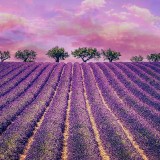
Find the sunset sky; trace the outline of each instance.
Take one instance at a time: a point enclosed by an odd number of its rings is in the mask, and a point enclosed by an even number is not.
[[[96,47],[98,50],[111,48],[112,49],[121,52],[122,56],[120,61],[128,61],[134,55],[141,55],[145,56],[148,54],[156,52],[160,53],[160,0],[0,0],[0,51],[9,50],[13,56],[18,49],[32,49],[36,51],[38,55],[37,57],[37,61],[54,61],[45,55],[48,50],[57,45],[66,49],[69,53],[76,48],[81,47]],[[9,61],[15,61],[14,56]],[[73,61],[71,56],[67,61]],[[74,57],[74,61],[78,61],[77,60]]]

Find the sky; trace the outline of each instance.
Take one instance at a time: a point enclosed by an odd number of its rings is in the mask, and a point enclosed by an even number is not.
[[[0,51],[10,50],[12,57],[9,61],[17,61],[14,57],[15,52],[18,50],[31,49],[37,51],[37,61],[55,61],[45,55],[48,50],[58,45],[60,47],[64,47],[69,54],[77,48],[82,47],[96,47],[99,51],[110,48],[121,53],[120,61],[130,61],[131,56],[140,55],[146,57],[147,54],[160,52],[160,0],[22,0],[0,0]],[[71,56],[65,61],[79,61]],[[103,59],[99,60],[103,62]]]

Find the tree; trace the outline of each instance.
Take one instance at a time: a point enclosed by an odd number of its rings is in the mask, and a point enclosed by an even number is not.
[[[148,61],[153,62],[159,62],[160,60],[160,53],[152,53],[154,54],[147,55],[147,57]]]
[[[16,52],[15,57],[18,59],[20,59],[24,61],[25,62],[32,62],[36,59],[36,55],[37,55],[35,51],[31,50],[27,50],[27,49],[23,51],[19,50]]]
[[[97,59],[100,58],[100,54],[97,50],[96,48],[88,48],[84,47],[82,48],[74,49],[76,50],[72,52],[72,55],[77,58],[81,58],[83,62],[87,62],[89,60],[95,58],[93,59]]]
[[[1,62],[4,62],[5,60],[10,58],[10,52],[8,51],[3,51],[5,52],[0,51],[0,56]]]
[[[104,60],[109,60],[109,62],[115,61],[120,59],[118,58],[121,56],[120,52],[113,51],[109,48],[108,50],[102,50],[102,54],[104,58]]]
[[[68,57],[69,57],[68,53],[66,52],[64,48],[60,48],[57,46],[53,48],[48,51],[46,55],[47,55],[52,58],[54,58],[56,62],[59,62],[60,60],[64,60]]]
[[[130,60],[133,62],[139,62],[143,61],[143,57],[140,55],[138,56],[133,56]]]

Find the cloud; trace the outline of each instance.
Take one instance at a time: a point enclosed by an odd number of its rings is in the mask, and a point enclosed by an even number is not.
[[[138,54],[144,55],[151,52],[155,52],[159,50],[160,38],[159,17],[154,15],[149,9],[133,5],[125,5],[121,6],[117,4],[117,7],[112,8],[114,3],[107,3],[110,1],[100,0],[84,0],[80,2],[80,6],[76,1],[74,6],[56,5],[48,5],[41,2],[36,2],[32,0],[25,0],[25,3],[21,4],[20,10],[15,11],[1,5],[2,9],[0,15],[0,49],[7,50],[14,52],[18,50],[27,48],[36,50],[39,54],[36,61],[53,61],[46,57],[45,52],[51,48],[57,45],[65,48],[69,53],[77,47],[89,46],[90,47],[97,47],[100,51],[101,47],[105,49],[110,48],[121,52],[123,56],[122,60],[126,59],[130,59],[131,56]],[[28,5],[30,13],[29,11],[28,13],[25,5],[28,3],[32,3],[32,5]],[[13,5],[16,9],[18,3]],[[73,61],[72,56],[69,60]]]
[[[111,10],[105,12],[105,14],[108,16],[108,20],[110,17],[110,20],[119,21],[119,20],[122,21],[128,21],[129,17],[130,17],[131,13],[123,11],[119,12],[117,12],[113,9],[109,9]]]
[[[25,22],[25,19],[19,16],[14,15],[6,13],[1,13],[0,16],[0,28],[1,32],[7,30],[16,26],[24,26]]]
[[[113,22],[104,25],[103,29],[101,29],[101,32],[93,33],[88,34],[77,37],[73,43],[72,44],[75,48],[80,46],[83,47],[95,47],[99,49],[99,50],[102,48],[106,49],[110,48],[114,50],[120,51],[122,54],[122,60],[126,60],[131,58],[131,56],[139,54],[144,55],[154,52],[158,52],[160,49],[160,45],[159,47],[160,42],[160,38],[159,34],[160,30],[153,30],[154,34],[151,33],[153,32],[145,32],[142,30],[138,24],[129,22],[123,22],[116,23],[118,22]]]
[[[106,4],[106,0],[83,0],[80,7],[80,12],[79,12],[75,15],[82,15],[86,13],[88,11],[92,9],[101,9],[99,8],[105,7]]]
[[[93,0],[85,0],[83,1],[82,1],[81,5],[83,6],[81,7],[88,8],[100,8],[105,6],[106,2],[105,0],[95,0],[97,1]]]
[[[160,22],[160,17],[153,15],[149,9],[140,7],[135,5],[123,5],[123,8],[126,8],[132,15],[133,16],[137,17],[138,18],[139,18],[145,22],[152,24],[154,24],[158,22]]]

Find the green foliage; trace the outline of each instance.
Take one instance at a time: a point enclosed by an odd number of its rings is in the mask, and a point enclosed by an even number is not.
[[[23,51],[19,50],[16,52],[15,57],[18,59],[20,59],[24,61],[25,62],[32,62],[36,59],[36,55],[37,55],[35,51],[31,50],[27,50],[27,49]]]
[[[160,60],[160,53],[152,53],[154,54],[147,55],[147,60],[151,62],[159,62]]]
[[[109,62],[110,62],[114,61],[119,60],[120,55],[121,56],[120,52],[118,52],[114,51],[109,48],[108,50],[102,50],[102,54],[104,58],[104,60],[109,60]]]
[[[138,56],[133,56],[130,60],[133,62],[139,62],[143,61],[143,57],[140,55]]]
[[[64,48],[60,48],[57,46],[48,51],[46,55],[47,55],[52,58],[54,58],[56,62],[59,62],[59,60],[64,60],[68,57],[69,57],[68,53],[66,52]]]
[[[77,58],[81,58],[83,61],[83,62],[87,62],[89,60],[95,58],[93,59],[97,59],[100,58],[100,54],[97,50],[96,48],[88,48],[84,47],[82,48],[74,49],[76,50],[72,52],[72,55]]]
[[[3,51],[5,52],[0,51],[0,58],[1,62],[4,62],[5,60],[10,58],[10,52],[8,51]]]

